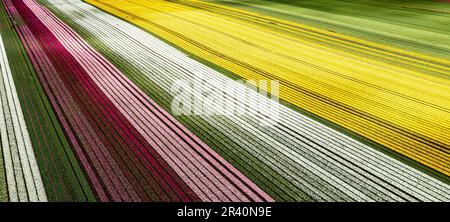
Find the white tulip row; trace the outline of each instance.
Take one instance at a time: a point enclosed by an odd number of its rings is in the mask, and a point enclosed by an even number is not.
[[[46,201],[47,197],[34,152],[22,111],[15,85],[4,46],[2,37],[0,36],[0,112],[0,135],[1,145],[6,175],[7,187],[9,200],[13,202],[22,201]]]
[[[231,158],[241,158],[235,162],[241,161],[244,167],[254,168],[247,173],[257,178],[272,176],[272,180],[281,177],[285,180],[272,181],[280,190],[275,189],[271,186],[265,187],[273,193],[283,193],[297,200],[342,201],[450,201],[450,186],[446,183],[434,178],[350,137],[282,105],[277,105],[281,115],[278,124],[268,127],[260,126],[259,119],[268,117],[257,110],[252,110],[253,116],[228,116],[224,117],[206,116],[186,117],[194,127],[214,138],[210,143],[216,143],[216,149],[221,149],[222,153],[229,153]],[[148,33],[118,18],[80,1],[48,0],[51,8],[56,9],[58,15],[72,21],[83,32],[103,44],[115,57],[113,63],[123,63],[138,76],[140,83],[147,87],[158,86],[163,92],[158,96],[167,102],[171,100],[170,89],[174,81],[182,79],[186,80],[198,78],[212,79],[238,88],[243,86],[220,73],[190,58],[186,55]],[[211,92],[218,93],[222,91],[206,81],[204,87]],[[261,99],[259,94],[251,93],[252,99]],[[243,101],[237,94],[236,101]],[[197,73],[208,74],[202,76]]]

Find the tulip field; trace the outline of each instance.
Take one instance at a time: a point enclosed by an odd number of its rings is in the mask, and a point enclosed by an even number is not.
[[[450,3],[439,1],[405,1],[321,0],[317,1],[223,0],[0,0],[0,201],[23,202],[94,202],[270,202],[277,201],[300,202],[449,202],[450,197]],[[196,109],[201,107],[204,113],[178,113],[173,107],[177,98],[186,101]],[[256,89],[264,87],[256,81],[277,82],[279,86],[270,85],[265,95]],[[174,95],[174,86],[191,90],[189,94]],[[237,115],[219,115],[232,109],[226,104],[245,113]],[[279,92],[275,100],[266,94]],[[224,89],[246,93],[224,93]],[[256,102],[270,106],[251,106]]]

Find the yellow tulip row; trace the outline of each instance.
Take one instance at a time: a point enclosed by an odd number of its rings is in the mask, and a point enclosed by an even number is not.
[[[450,62],[442,59],[390,47],[323,30],[215,4],[198,1],[177,1],[119,0],[115,1],[103,0],[88,0],[87,2],[138,25],[193,54],[231,71],[245,79],[278,79],[280,83],[280,97],[287,102],[320,116],[378,143],[445,174],[450,176]]]

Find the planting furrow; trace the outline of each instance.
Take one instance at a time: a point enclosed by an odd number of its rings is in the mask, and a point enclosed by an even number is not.
[[[211,146],[267,192],[279,200],[358,200],[362,201],[381,200],[389,201],[418,200],[448,200],[450,196],[449,180],[442,182],[355,140],[331,129],[283,106],[279,106],[281,118],[278,124],[268,128],[259,125],[259,119],[268,118],[264,112],[251,111],[254,116],[242,117],[181,116],[176,117]],[[230,84],[236,88],[244,87],[219,73],[193,60],[142,30],[81,2],[71,3],[59,0],[51,0],[47,6],[53,10],[96,48],[100,51],[147,93],[166,109],[170,111],[170,105],[173,98],[169,90],[174,81],[181,79],[188,80],[197,79],[204,80],[213,79],[223,84]],[[219,87],[206,82],[205,87],[214,94],[220,93]],[[227,98],[238,101],[239,106],[245,106],[243,95]],[[257,93],[250,93],[251,98],[255,100],[262,99]],[[195,95],[200,101],[205,98]]]
[[[47,198],[39,169],[24,118],[16,89],[7,57],[2,37],[0,35],[0,66],[1,70],[0,81],[1,84],[0,89],[1,94],[0,99],[2,106],[0,114],[2,149],[4,159],[9,200],[14,202],[19,201],[46,201]]]
[[[29,42],[28,53],[32,55],[36,67],[42,67],[40,78],[66,131],[91,180],[98,195],[101,200],[167,200],[230,200],[234,201],[263,200],[271,200],[268,196],[236,170],[152,101],[128,80],[111,64],[91,48],[75,33],[62,23],[47,10],[33,1],[4,1],[10,6],[9,10],[12,15],[22,17],[26,27],[18,27],[24,42]],[[125,146],[118,147],[113,141],[117,141]],[[127,156],[118,155],[125,152]],[[157,182],[151,184],[152,179]]]

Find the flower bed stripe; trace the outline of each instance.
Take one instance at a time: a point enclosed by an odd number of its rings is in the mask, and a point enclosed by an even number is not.
[[[0,66],[1,70],[0,81],[0,102],[2,105],[0,111],[0,123],[2,146],[6,175],[6,179],[8,186],[9,196],[9,200],[14,202],[19,201],[46,201],[47,199],[44,187],[35,156],[24,118],[9,64],[1,35],[0,36]]]
[[[181,125],[172,117],[155,104],[107,61],[98,54],[73,32],[50,13],[33,1],[5,1],[11,17],[22,17],[24,25],[16,27],[38,72],[39,78],[85,170],[100,200],[132,201],[143,200],[180,200],[184,201],[195,200],[272,200],[268,196]],[[136,167],[129,164],[136,164],[143,172],[136,172]],[[169,138],[162,137],[162,132],[169,134]],[[119,139],[123,145],[113,142]],[[129,155],[117,155],[121,152]],[[139,161],[130,161],[134,158]]]
[[[450,29],[446,25],[446,21],[450,19],[450,6],[439,1],[375,1],[353,0],[342,1],[336,0],[325,0],[307,1],[285,0],[281,1],[273,0],[263,0],[264,4],[259,0],[234,0],[216,1],[212,0],[213,2],[254,12],[306,24],[339,33],[355,37],[410,50],[434,55],[448,59],[450,58],[450,45],[446,44],[450,39]]]
[[[0,8],[0,20],[3,25],[0,30],[6,48],[6,52],[19,97],[30,136],[46,190],[48,200],[53,201],[79,201],[94,200],[92,192],[68,144],[52,109],[36,77],[36,75],[23,47],[2,4]],[[19,21],[13,19],[17,24]]]

